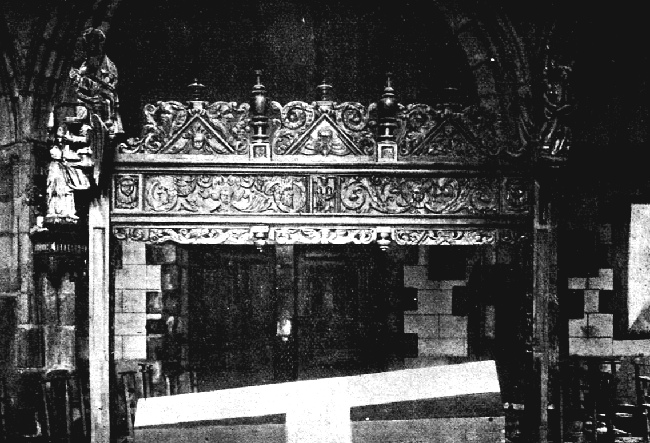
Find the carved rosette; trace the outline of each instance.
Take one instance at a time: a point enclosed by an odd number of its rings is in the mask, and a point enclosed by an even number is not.
[[[498,212],[499,191],[497,180],[488,179],[466,178],[410,178],[388,177],[346,177],[341,179],[341,195],[342,213],[372,214],[489,214]]]
[[[399,229],[394,229],[393,238],[398,245],[487,245],[496,243],[497,235],[497,231],[493,229],[471,230],[419,230]]]
[[[168,175],[164,176],[146,176],[144,180],[144,211],[149,212],[174,212],[248,214],[265,213],[301,213],[306,211],[306,177],[282,176],[276,177],[241,175]]]
[[[114,207],[117,209],[121,209],[132,210],[137,208],[139,204],[139,177],[136,175],[114,175],[115,185],[115,194]]]

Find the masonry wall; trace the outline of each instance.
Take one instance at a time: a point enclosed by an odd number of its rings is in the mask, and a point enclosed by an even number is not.
[[[464,278],[449,280],[442,280],[430,275],[430,248],[425,246],[419,246],[417,264],[404,264],[404,296],[405,300],[404,321],[404,333],[412,336],[410,343],[416,342],[417,354],[410,357],[405,358],[405,367],[415,367],[445,361],[446,357],[468,357],[468,315],[457,315],[454,308],[454,297],[459,297],[458,288],[465,287],[474,258],[457,265],[461,268],[456,272]],[[440,248],[453,248],[441,246]]]

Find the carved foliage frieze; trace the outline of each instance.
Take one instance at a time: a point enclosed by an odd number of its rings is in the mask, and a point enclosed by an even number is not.
[[[342,212],[364,214],[461,214],[468,215],[497,213],[499,208],[499,183],[496,179],[439,177],[431,178],[419,178],[385,177],[346,177],[341,179],[341,202]]]
[[[242,214],[240,213],[301,213],[306,211],[306,197],[307,181],[306,177],[284,176],[218,175],[154,175],[144,177],[144,211],[162,213],[171,212]]]
[[[289,214],[308,213],[312,214],[419,215],[448,215],[474,217],[497,215],[525,215],[531,213],[532,198],[530,181],[520,177],[480,177],[448,176],[425,177],[419,176],[318,174],[299,176],[239,174],[192,174],[164,175],[116,174],[113,208],[121,210],[156,213],[237,214]]]
[[[509,243],[525,243],[528,238],[528,233],[497,229],[412,229],[397,227],[392,228],[354,227],[296,227],[271,227],[267,229],[269,235],[265,239],[265,244],[369,244],[376,242],[381,244],[381,240],[385,239],[384,245],[389,247],[390,244],[405,245],[489,245],[502,242]],[[257,244],[254,229],[242,225],[241,227],[213,227],[209,228],[195,227],[180,228],[162,227],[114,227],[113,236],[118,240],[140,241],[152,243],[160,243],[170,241],[183,244]]]
[[[402,245],[483,245],[496,243],[497,237],[497,229],[457,230],[411,230],[398,228],[394,230],[393,236],[396,243]]]

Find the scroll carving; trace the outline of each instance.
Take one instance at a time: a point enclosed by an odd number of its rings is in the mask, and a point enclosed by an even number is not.
[[[144,109],[146,122],[140,139],[131,139],[119,147],[121,153],[177,154],[232,155],[248,154],[249,146],[248,126],[249,122],[249,105],[223,102],[208,103],[198,101],[192,102],[190,107],[176,101],[159,101],[155,105],[147,104]]]
[[[376,148],[376,144],[373,134],[369,129],[369,116],[368,109],[359,103],[347,102],[339,104],[327,101],[325,107],[322,102],[317,102],[311,105],[305,102],[295,101],[289,103],[283,107],[275,103],[276,108],[280,108],[280,118],[274,120],[275,133],[271,136],[273,153],[277,155],[294,155],[299,154],[326,157],[330,155],[342,157],[352,155],[374,155]]]
[[[234,175],[169,175],[167,176],[145,176],[144,210],[161,213],[174,211],[181,212],[204,213],[300,213],[306,211],[306,177],[283,176],[277,177]]]
[[[182,244],[189,244],[193,243],[202,244],[253,244],[254,236],[250,229],[246,228],[140,228],[115,228],[113,232],[116,239],[121,240],[142,241],[152,243],[161,243],[170,241]]]
[[[434,159],[448,162],[479,161],[496,156],[500,153],[494,119],[490,118],[488,113],[476,107],[470,107],[460,110],[444,106],[434,107],[423,104],[409,104],[401,109],[399,116],[400,126],[397,132],[397,140],[400,157],[404,159]]]
[[[342,212],[365,214],[488,214],[498,212],[498,198],[499,192],[496,180],[472,178],[424,178],[416,179],[393,177],[353,177],[341,179],[341,196]]]
[[[370,244],[375,238],[375,233],[374,229],[361,229],[357,228],[349,229],[307,228],[278,228],[273,231],[274,240],[279,244]]]
[[[497,230],[419,230],[395,229],[393,237],[396,243],[400,245],[476,245],[495,244],[497,237]]]

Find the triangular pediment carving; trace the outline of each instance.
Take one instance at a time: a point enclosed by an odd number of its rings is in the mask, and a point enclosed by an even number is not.
[[[500,151],[495,142],[495,133],[485,132],[484,117],[470,109],[462,112],[455,112],[447,108],[437,109],[426,105],[418,104],[409,106],[403,109],[401,116],[402,125],[397,136],[400,158],[405,159],[455,163],[468,163],[481,162],[498,155]]]
[[[174,101],[160,101],[155,104],[145,105],[144,112],[146,122],[143,128],[141,138],[129,140],[120,146],[120,152],[128,154],[182,154],[205,155],[239,155],[248,153],[249,139],[246,129],[248,122],[248,104],[235,105],[237,104],[222,101],[209,104],[201,101],[192,101],[187,105]]]
[[[366,155],[352,140],[328,115],[323,114],[300,136],[284,150],[277,149],[278,145],[274,145],[274,153],[278,154],[295,155],[313,155],[325,157],[332,156]]]
[[[194,115],[190,119],[172,138],[165,146],[161,149],[162,153],[177,154],[204,154],[208,155],[219,154],[225,155],[230,154],[236,154],[235,149],[228,144],[217,130],[200,115]]]

